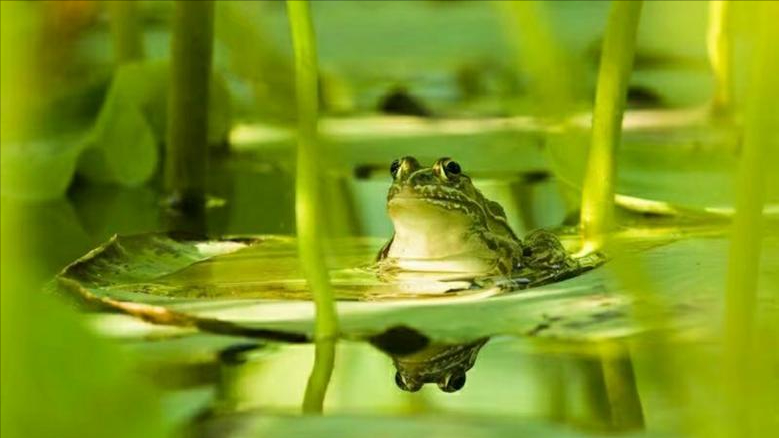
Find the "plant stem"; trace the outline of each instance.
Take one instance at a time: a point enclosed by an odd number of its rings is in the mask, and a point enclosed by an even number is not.
[[[214,3],[210,0],[204,1],[187,1],[179,0],[174,2],[167,122],[167,154],[165,172],[167,190],[171,193],[173,206],[181,207],[198,206],[204,204],[205,198],[208,153],[207,145],[209,90],[211,69]]]
[[[112,37],[116,60],[119,65],[143,59],[144,55],[143,39],[143,35],[138,22],[138,17],[137,2],[129,0],[116,0],[107,2],[107,6],[110,17],[110,28]]]
[[[504,27],[517,48],[517,66],[525,69],[532,83],[530,89],[535,98],[539,112],[541,117],[561,117],[571,110],[573,102],[573,89],[569,77],[571,70],[562,50],[555,38],[547,16],[544,2],[521,0],[492,2],[501,9],[501,16],[505,17]]]
[[[611,425],[618,430],[642,429],[644,425],[644,419],[641,401],[637,386],[630,352],[626,345],[618,341],[601,343],[601,366],[606,393],[610,407]]]
[[[730,17],[733,3],[729,0],[710,0],[709,5],[709,24],[707,36],[707,46],[710,63],[715,80],[715,91],[712,104],[714,112],[721,113],[728,113],[732,108],[732,43]]]
[[[779,115],[776,110],[776,103],[779,99],[779,52],[775,49],[779,41],[779,32],[775,29],[773,20],[779,15],[779,6],[774,2],[753,2],[751,7],[757,32],[753,40],[756,45],[752,53],[751,77],[745,121],[744,137],[736,183],[735,214],[733,220],[726,281],[724,330],[725,380],[728,391],[726,398],[731,404],[731,424],[735,426],[749,422],[754,415],[749,409],[755,392],[759,393],[751,370],[755,368],[754,332],[763,227],[763,210],[766,188],[767,167],[772,163],[775,170],[776,149],[779,143],[775,127],[779,125]]]
[[[315,346],[315,358],[313,367],[306,387],[302,410],[304,414],[318,414],[322,413],[324,400],[329,383],[331,378],[334,365],[335,355],[335,347],[336,343],[335,338],[324,338],[316,341]]]
[[[593,115],[592,136],[587,165],[583,185],[581,217],[583,252],[599,250],[603,245],[605,237],[613,225],[613,218],[616,171],[616,153],[619,142],[627,88],[633,62],[637,29],[643,1],[616,0],[612,2],[602,49]]]
[[[304,413],[321,412],[323,396],[332,371],[334,359],[333,349],[320,346],[334,343],[338,330],[337,314],[325,259],[324,242],[324,220],[326,216],[319,194],[318,159],[317,154],[318,140],[318,63],[315,38],[310,3],[304,0],[287,0],[287,7],[295,59],[295,73],[298,119],[298,139],[296,193],[296,220],[299,252],[302,267],[309,285],[313,292],[316,311],[315,336],[317,343],[317,354],[303,406]]]

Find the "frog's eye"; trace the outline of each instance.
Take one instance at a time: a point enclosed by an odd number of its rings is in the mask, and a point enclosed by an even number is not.
[[[396,159],[391,164],[390,168],[390,172],[394,179],[397,175],[397,172],[400,168],[401,165],[400,160]]]
[[[448,161],[444,167],[445,171],[446,171],[447,175],[459,175],[461,172],[461,168],[459,164],[457,162],[453,161]]]
[[[438,382],[438,385],[441,390],[445,392],[455,392],[463,388],[465,384],[466,380],[466,376],[464,372],[460,371],[455,371],[448,375],[442,380]]]
[[[396,372],[395,377],[395,382],[398,387],[399,388],[405,391],[411,392],[415,392],[419,390],[422,386],[420,383],[412,381],[408,381],[404,379],[400,372]]]

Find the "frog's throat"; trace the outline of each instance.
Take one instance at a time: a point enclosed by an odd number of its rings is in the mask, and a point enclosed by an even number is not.
[[[393,199],[389,204],[389,213],[395,229],[395,237],[387,255],[393,257],[423,259],[439,259],[472,253],[487,248],[480,238],[478,230],[485,229],[484,218],[468,210],[460,208],[454,203],[441,204],[421,198]]]

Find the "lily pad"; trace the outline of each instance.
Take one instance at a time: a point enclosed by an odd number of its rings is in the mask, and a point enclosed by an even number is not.
[[[155,323],[194,327],[219,333],[263,336],[290,341],[310,341],[313,328],[314,309],[297,263],[295,241],[292,237],[266,236],[213,240],[156,234],[117,236],[66,268],[56,279],[63,289],[91,303],[118,310]],[[456,281],[412,278],[382,281],[368,268],[381,241],[373,239],[351,239],[334,243],[330,253],[339,255],[329,260],[341,324],[341,335],[348,339],[367,339],[398,325],[414,329],[437,341],[458,342],[496,335],[526,335],[583,340],[603,339],[631,335],[642,329],[630,318],[631,298],[613,277],[609,264],[574,278],[544,286],[506,293],[497,283],[472,284],[466,289]],[[722,292],[728,240],[718,237],[702,235],[678,239],[668,236],[634,239],[627,255],[654,275],[652,289],[661,294],[669,318],[681,327],[700,326]],[[761,274],[770,274],[777,265],[776,251],[766,250]],[[774,238],[767,240],[773,250],[779,242]]]

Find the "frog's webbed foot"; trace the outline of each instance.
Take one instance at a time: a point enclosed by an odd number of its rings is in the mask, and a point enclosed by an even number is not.
[[[568,271],[575,269],[578,265],[577,261],[572,258],[565,249],[556,235],[550,232],[543,230],[536,230],[527,235],[524,241],[523,254],[523,260],[525,267],[537,271],[549,271],[553,272]]]

